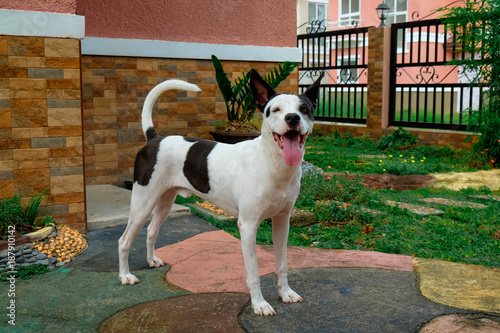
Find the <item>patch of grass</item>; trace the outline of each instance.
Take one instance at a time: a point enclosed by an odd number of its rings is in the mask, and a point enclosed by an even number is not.
[[[15,273],[11,273],[11,271],[6,269],[0,272],[0,281],[5,282],[12,274],[17,278],[24,279],[28,279],[38,275],[44,274],[44,273],[48,272],[48,268],[42,264],[35,264],[33,265],[16,267]]]
[[[380,174],[387,173],[399,175],[439,173],[452,171],[459,172],[468,172],[491,169],[492,165],[484,154],[478,154],[472,150],[454,149],[447,146],[443,147],[428,146],[413,144],[404,144],[405,139],[401,139],[401,144],[390,145],[389,149],[380,149],[379,142],[365,137],[353,137],[348,133],[343,136],[336,133],[323,136],[313,136],[307,139],[306,146],[305,160],[321,168],[327,172],[343,173],[347,171],[351,173],[369,174],[374,173]]]

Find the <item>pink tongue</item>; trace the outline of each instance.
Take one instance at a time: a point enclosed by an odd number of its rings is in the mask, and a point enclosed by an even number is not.
[[[300,135],[284,135],[284,144],[282,153],[285,161],[289,166],[295,166],[301,161],[302,157],[302,152],[300,148]]]

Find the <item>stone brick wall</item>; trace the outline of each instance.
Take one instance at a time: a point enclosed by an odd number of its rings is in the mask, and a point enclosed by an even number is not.
[[[125,180],[132,180],[134,159],[137,152],[145,143],[141,127],[141,114],[143,103],[149,91],[156,85],[164,80],[176,78],[197,84],[203,92],[168,91],[159,98],[153,113],[153,119],[157,132],[161,135],[183,135],[211,139],[209,132],[214,130],[216,124],[226,119],[226,111],[224,102],[219,92],[212,63],[208,60],[194,60],[122,57],[82,56],[83,101],[86,185],[103,184],[122,185]],[[246,72],[251,68],[257,68],[260,73],[268,73],[277,63],[234,61],[224,61],[223,66],[230,79],[241,76],[241,70]],[[296,93],[298,85],[298,75],[296,70],[277,90],[282,93]]]
[[[85,198],[82,139],[80,60],[80,41],[72,39],[36,37],[0,36],[0,199],[7,198],[17,193],[22,194],[25,206],[32,195],[51,187],[42,203],[41,215],[51,215],[60,223],[70,224],[74,229],[85,230]]]

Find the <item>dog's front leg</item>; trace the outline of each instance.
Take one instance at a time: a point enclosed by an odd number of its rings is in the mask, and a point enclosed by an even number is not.
[[[258,264],[256,252],[256,235],[259,222],[253,221],[249,222],[240,218],[238,222],[241,238],[241,242],[247,278],[247,286],[250,292],[252,307],[255,314],[262,315],[274,315],[276,313],[272,307],[264,298],[261,292],[260,282],[260,278],[258,270]]]
[[[287,277],[287,240],[289,232],[289,213],[276,216],[272,218],[273,232],[273,240],[275,257],[276,267],[276,272],[278,279],[278,291],[281,298],[284,303],[290,303],[301,302],[303,301],[302,297],[295,292],[289,287]]]

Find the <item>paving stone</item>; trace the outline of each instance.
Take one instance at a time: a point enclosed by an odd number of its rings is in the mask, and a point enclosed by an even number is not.
[[[316,223],[316,219],[315,218],[314,213],[294,208],[290,217],[290,225],[297,227],[302,227],[311,225]]]
[[[500,202],[500,196],[482,195],[468,195],[468,198],[473,199],[487,200],[491,200]]]
[[[443,214],[445,213],[441,210],[427,207],[411,204],[405,203],[388,200],[383,203],[393,207],[398,207],[401,209],[407,209],[411,212],[415,213],[415,214],[424,216],[431,215],[438,215]]]
[[[387,215],[387,213],[385,212],[380,211],[368,208],[367,207],[361,206],[360,209],[362,212],[369,213],[375,216],[382,215]]]
[[[245,304],[249,302],[249,295],[242,293],[207,293],[189,295],[171,298],[139,304],[121,311],[107,319],[100,325],[100,332],[127,332],[132,327],[136,327],[138,322],[147,321],[147,325],[141,326],[141,332],[198,332],[202,331],[221,332],[245,332],[238,324],[238,315]]]
[[[380,215],[387,215],[387,213],[385,212],[380,211],[361,206],[356,205],[352,207],[354,207],[357,209],[361,210],[363,212],[371,214],[375,216]],[[317,202],[317,204],[324,205],[332,205],[341,206],[345,208],[349,207],[350,204],[345,203],[336,201],[334,200],[329,200],[327,201],[321,201]]]
[[[477,209],[484,209],[488,208],[488,206],[478,203],[471,202],[465,201],[460,201],[443,198],[426,198],[422,199],[417,200],[423,203],[444,205],[448,206],[465,207]]]

